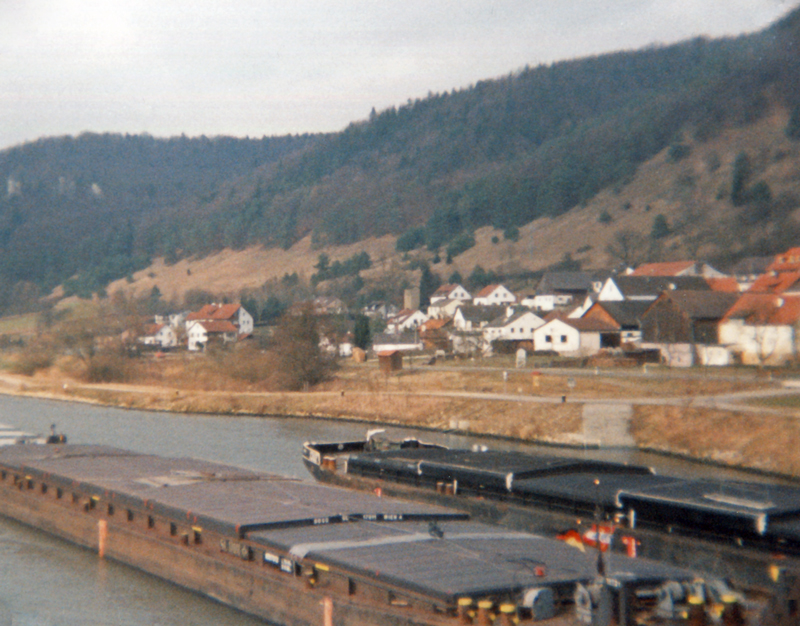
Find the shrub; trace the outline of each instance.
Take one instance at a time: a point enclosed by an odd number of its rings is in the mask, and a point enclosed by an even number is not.
[[[399,236],[396,242],[396,250],[399,252],[404,252],[412,250],[422,246],[425,242],[425,233],[424,228],[418,227],[409,230]]]
[[[94,355],[88,359],[85,376],[87,381],[92,383],[111,382],[121,382],[129,379],[129,364],[127,358],[117,353],[104,352]]]
[[[681,143],[671,145],[668,151],[668,159],[672,162],[676,162],[681,160],[687,157],[691,154],[691,146]]]
[[[21,352],[11,366],[12,373],[28,376],[33,376],[37,371],[49,368],[55,362],[51,353],[41,349],[32,349]]]
[[[450,242],[447,248],[447,256],[451,259],[471,248],[475,245],[475,241],[474,237],[471,233],[463,232]]]

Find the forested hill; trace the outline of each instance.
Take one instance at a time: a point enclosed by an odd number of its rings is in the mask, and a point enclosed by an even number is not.
[[[151,256],[165,250],[169,244],[166,232],[181,225],[165,219],[167,207],[183,212],[189,229],[196,209],[216,197],[223,183],[234,184],[263,166],[311,145],[319,137],[311,136],[252,139],[178,137],[160,140],[147,135],[85,134],[75,137],[44,138],[0,153],[0,234],[0,312],[36,292],[49,289],[77,275],[75,288],[83,292],[97,289],[109,281],[146,266]]]
[[[513,237],[517,228],[539,217],[559,215],[589,200],[604,188],[625,186],[642,163],[668,146],[679,159],[687,136],[702,143],[731,128],[752,124],[777,105],[792,112],[786,131],[790,137],[800,137],[800,9],[761,33],[725,40],[696,39],[679,45],[618,53],[520,70],[452,93],[437,94],[377,113],[337,134],[255,140],[130,137],[96,135],[44,140],[0,152],[0,176],[9,183],[0,203],[0,291],[6,294],[20,279],[47,288],[77,274],[71,285],[80,291],[95,288],[113,275],[121,276],[156,254],[169,259],[256,244],[287,247],[310,232],[316,245],[348,243],[373,235],[397,234],[400,248],[449,246],[456,255],[476,228],[491,224]]]

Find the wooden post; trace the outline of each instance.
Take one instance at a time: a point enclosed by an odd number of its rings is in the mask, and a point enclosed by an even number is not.
[[[325,596],[323,600],[323,626],[333,626],[333,599],[329,596]]]
[[[98,554],[100,558],[104,558],[106,549],[108,533],[108,528],[106,520],[98,520]]]

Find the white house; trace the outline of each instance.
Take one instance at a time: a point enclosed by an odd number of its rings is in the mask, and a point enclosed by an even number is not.
[[[472,297],[466,289],[460,285],[456,284],[446,284],[441,286],[430,296],[430,303],[432,304],[440,300],[446,299],[468,301],[472,299]]]
[[[368,317],[386,319],[392,317],[397,314],[398,310],[396,306],[381,301],[377,301],[369,304],[362,309],[362,313]]]
[[[798,338],[796,330],[800,321],[800,296],[778,296],[771,294],[744,294],[722,319],[719,325],[719,344],[724,346],[744,364],[753,365],[780,365],[795,358],[798,353]]]
[[[154,318],[156,324],[167,324],[174,329],[177,329],[185,326],[185,322],[189,312],[184,310],[183,312],[174,313],[167,315],[156,315]]]
[[[458,308],[464,305],[464,301],[462,300],[448,298],[439,300],[429,305],[427,313],[429,319],[431,318],[438,319],[453,318]]]
[[[492,321],[504,315],[506,311],[505,307],[496,306],[484,307],[467,304],[462,304],[456,311],[453,316],[453,325],[455,330],[468,332],[480,330]]]
[[[413,331],[429,319],[426,314],[419,310],[403,309],[394,317],[387,321],[386,333],[394,334]]]
[[[537,328],[533,333],[534,349],[538,351],[553,351],[566,356],[587,356],[598,353],[603,347],[603,333],[613,333],[616,329],[609,324],[600,320],[590,319],[562,319],[556,318]]]
[[[240,336],[239,329],[230,322],[225,320],[221,321],[213,320],[215,321],[192,321],[189,325],[187,322],[187,346],[190,351],[197,351],[204,350],[210,341],[216,341],[223,344],[236,342]]]
[[[343,357],[350,357],[353,353],[353,341],[351,332],[339,337],[324,335],[320,335],[319,348],[328,354]]]
[[[478,306],[501,305],[506,305],[515,303],[517,299],[515,295],[502,285],[494,284],[483,288],[480,292],[473,297],[473,304]]]
[[[234,326],[240,336],[252,334],[254,325],[253,317],[239,304],[210,304],[202,307],[199,311],[190,313],[186,317],[186,331],[189,332],[191,326],[196,322],[219,322],[224,321],[228,322]]]
[[[545,273],[536,288],[535,295],[526,295],[521,304],[536,311],[552,311],[558,308],[564,308],[574,302],[584,301],[587,296],[595,294],[599,292],[608,272],[553,271]]]
[[[634,300],[654,302],[660,294],[666,291],[684,290],[689,291],[710,291],[711,287],[706,279],[700,276],[642,276],[625,275],[621,276],[610,277],[606,280],[597,296],[597,301],[617,301]]]
[[[499,318],[486,325],[483,329],[483,334],[484,340],[488,343],[499,340],[506,341],[533,341],[534,330],[546,324],[544,320],[529,310],[524,310],[519,312]]]
[[[174,330],[170,325],[163,324],[150,324],[145,326],[143,335],[138,337],[138,341],[147,346],[157,346],[163,349],[177,347],[177,336]]]
[[[420,351],[424,349],[424,344],[415,333],[409,333],[390,334],[378,334],[373,339],[372,348],[375,353],[390,351]]]

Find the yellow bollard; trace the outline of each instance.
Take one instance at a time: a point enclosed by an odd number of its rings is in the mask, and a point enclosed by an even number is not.
[[[499,607],[500,615],[500,626],[515,626],[514,618],[516,613],[516,606],[513,604],[503,604]]]
[[[689,626],[707,626],[707,617],[703,600],[700,596],[692,595],[688,599],[689,608],[688,609],[688,622]]]
[[[745,619],[742,610],[742,608],[738,602],[736,596],[728,594],[724,594],[721,599],[723,604],[723,608],[721,617],[723,626],[745,626]]]
[[[481,626],[489,626],[492,622],[492,618],[490,613],[494,603],[490,600],[481,600],[478,604],[478,612],[477,616],[478,620],[478,624]]]
[[[471,607],[473,603],[472,598],[467,597],[463,597],[458,599],[458,613],[460,620],[462,624],[471,624],[472,622]]]

